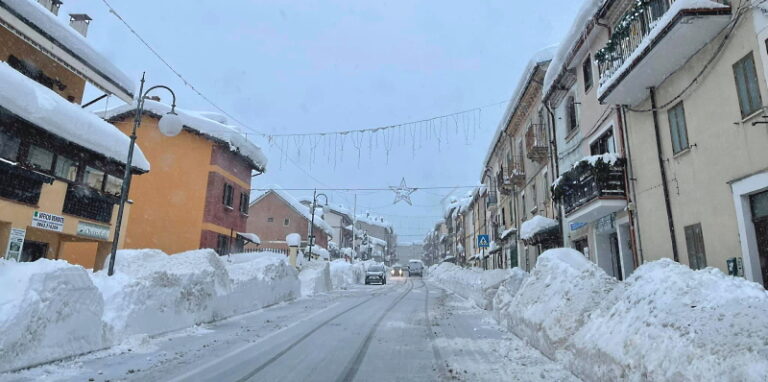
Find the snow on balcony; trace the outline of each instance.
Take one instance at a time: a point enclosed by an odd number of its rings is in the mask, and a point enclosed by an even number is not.
[[[618,51],[610,51],[606,58],[598,59],[600,70],[600,86],[597,94],[601,103],[635,105],[647,97],[647,88],[657,86],[672,73],[678,69],[692,56],[719,34],[731,20],[731,6],[708,0],[656,0],[671,3],[661,17],[653,18],[651,9],[647,11],[648,16],[637,19],[634,30],[645,31],[640,37],[635,34],[629,35],[618,44]]]

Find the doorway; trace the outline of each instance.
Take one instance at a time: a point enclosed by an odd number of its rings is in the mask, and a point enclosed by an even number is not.
[[[615,232],[610,234],[609,239],[610,237],[612,259],[614,275],[619,281],[623,281],[623,277],[622,264],[620,253],[619,244],[618,234]]]
[[[768,191],[764,191],[750,196],[750,204],[752,215],[752,223],[754,224],[755,234],[762,277],[764,287],[768,288]]]
[[[33,262],[41,258],[45,258],[48,250],[48,244],[43,242],[31,241],[25,240],[23,245],[22,250],[21,256],[19,260],[21,262]]]

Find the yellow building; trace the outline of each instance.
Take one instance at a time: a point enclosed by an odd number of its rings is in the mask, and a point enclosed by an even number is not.
[[[85,33],[89,18],[71,17],[71,27],[55,16],[58,8],[47,9],[33,1],[0,3],[0,76],[0,256],[26,262],[41,258],[62,259],[94,269],[100,268],[111,248],[118,202],[129,142],[128,138],[111,125],[80,107],[86,81],[107,93],[126,99],[133,98],[131,81],[93,48],[77,32]],[[135,174],[149,171],[149,164],[141,151],[137,149],[132,167]]]

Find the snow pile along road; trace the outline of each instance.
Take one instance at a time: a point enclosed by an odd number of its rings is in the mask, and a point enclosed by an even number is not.
[[[329,262],[320,260],[304,262],[299,273],[299,277],[301,284],[301,296],[312,296],[321,293],[325,293],[332,290],[332,286]]]
[[[231,291],[231,282],[225,266],[214,250],[204,249],[181,253],[169,256],[157,250],[125,250],[119,252],[115,275],[109,278],[104,270],[92,274],[93,282],[103,294],[105,305],[104,320],[108,326],[108,339],[113,345],[129,335],[140,334],[151,335],[179,329],[214,320],[221,317],[214,309],[216,300],[225,296]]]
[[[520,289],[523,283],[528,276],[528,273],[521,269],[516,267],[511,270],[508,278],[500,284],[492,301],[492,309],[494,317],[502,326],[507,327],[504,317],[509,314],[509,310],[515,297]]]
[[[338,259],[330,262],[330,273],[333,289],[346,289],[353,285],[364,283],[365,269],[363,264],[358,262],[353,264],[341,259]]]
[[[0,372],[26,367],[96,350],[103,347],[102,330],[103,325],[101,319],[104,306],[100,293],[92,283],[85,269],[62,261],[42,259],[32,263],[20,263],[0,259],[0,279],[2,283],[0,290],[0,362]]]
[[[609,276],[595,264],[589,261],[578,251],[563,248],[547,251],[538,258],[536,266],[522,284],[520,289],[506,309],[498,314],[507,328],[550,357],[556,357],[558,352],[567,347],[573,336],[584,324],[587,320],[589,313],[593,311],[602,303],[617,284],[617,280]]]
[[[252,253],[234,254],[225,259],[224,263],[229,276],[232,287],[231,292],[216,301],[216,314],[220,317],[227,317],[252,311],[278,303],[295,299],[301,296],[301,286],[296,269],[287,263],[287,257],[282,254],[270,252],[263,252],[259,253]]]
[[[710,268],[696,271],[667,258],[640,266],[620,288],[616,288],[589,320],[574,336],[572,370],[586,380],[715,381],[764,381],[768,373],[768,295],[759,284],[739,278],[727,276],[718,270]]]
[[[482,309],[488,310],[492,309],[493,299],[500,285],[514,274],[511,270],[498,270],[484,271],[478,268],[472,268],[466,269],[448,262],[443,262],[436,267],[432,268],[428,275],[429,279],[439,284],[450,291],[470,300]]]

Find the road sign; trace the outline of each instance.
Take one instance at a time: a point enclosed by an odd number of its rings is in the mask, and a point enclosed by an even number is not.
[[[489,235],[478,235],[477,238],[478,247],[481,248],[488,248],[490,242]]]

